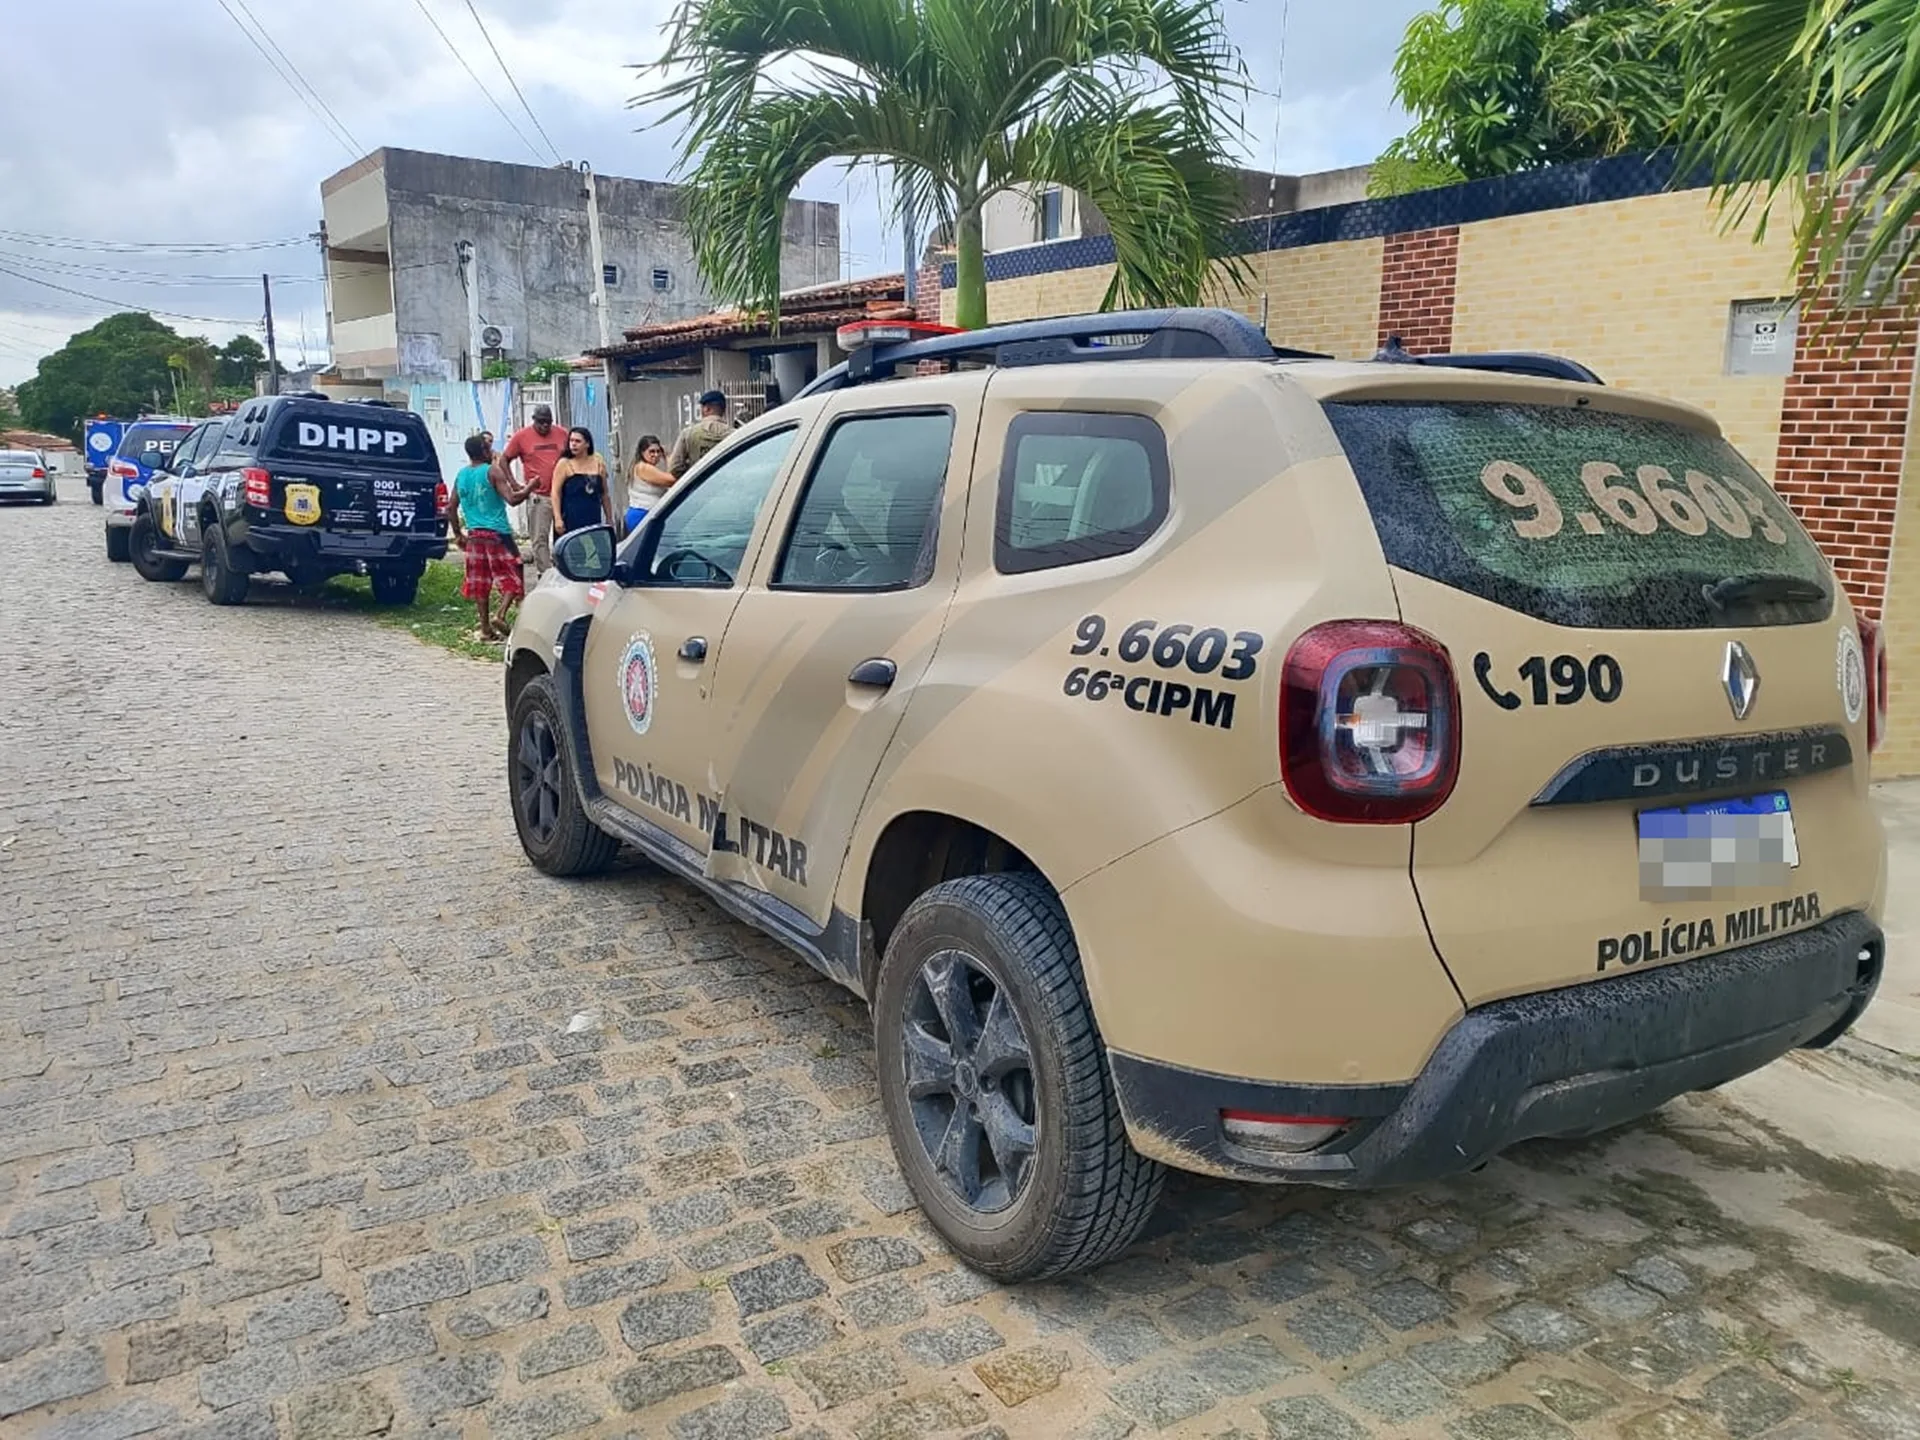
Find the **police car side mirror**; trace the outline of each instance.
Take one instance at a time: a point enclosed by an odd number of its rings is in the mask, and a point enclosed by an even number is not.
[[[554,566],[568,580],[579,582],[599,582],[610,578],[614,567],[615,551],[615,533],[608,527],[604,525],[566,531],[553,545]]]

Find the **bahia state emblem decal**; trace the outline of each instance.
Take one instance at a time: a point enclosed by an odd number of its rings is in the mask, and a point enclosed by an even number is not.
[[[650,636],[644,632],[632,636],[625,650],[619,667],[619,680],[625,713],[634,732],[643,735],[649,730],[656,696],[657,678],[655,658]]]

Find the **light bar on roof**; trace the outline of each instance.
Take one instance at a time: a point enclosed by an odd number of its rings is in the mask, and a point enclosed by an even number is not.
[[[899,343],[941,335],[959,333],[957,328],[932,323],[900,320],[862,320],[839,327],[836,331],[836,342],[841,349],[850,352],[875,345]]]

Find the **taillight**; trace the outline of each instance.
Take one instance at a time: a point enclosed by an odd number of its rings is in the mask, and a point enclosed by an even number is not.
[[[1889,705],[1889,661],[1880,622],[1864,617],[1858,617],[1857,624],[1863,653],[1866,688],[1865,706],[1867,722],[1869,752],[1877,751],[1886,736]]]
[[[44,468],[40,467],[34,467],[31,472],[31,478],[40,479],[46,478],[46,472]]]
[[[448,486],[443,481],[436,484],[435,498],[436,518],[445,518],[448,512],[450,500]]]
[[[1290,648],[1284,665],[1281,702],[1281,770],[1289,796],[1309,816],[1342,823],[1404,823],[1428,816],[1446,800],[1458,777],[1458,690],[1446,650],[1430,636],[1400,624],[1375,621],[1336,621],[1307,630]]]
[[[267,470],[255,467],[242,468],[241,474],[243,485],[243,500],[246,505],[262,508],[270,508],[272,503],[271,492],[271,475]]]
[[[109,464],[109,474],[114,478],[123,480],[137,478],[139,472],[138,467],[127,461],[116,458]]]

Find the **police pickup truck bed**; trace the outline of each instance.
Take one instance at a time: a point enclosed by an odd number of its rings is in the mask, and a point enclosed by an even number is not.
[[[447,494],[429,436],[418,415],[369,402],[336,402],[310,392],[252,400],[229,422],[219,442],[187,454],[174,470],[156,477],[141,496],[131,541],[131,559],[144,578],[177,580],[191,563],[201,564],[204,593],[216,605],[244,601],[252,574],[278,570],[299,586],[317,585],[337,574],[366,573],[378,601],[410,604],[428,559],[445,555]]]

